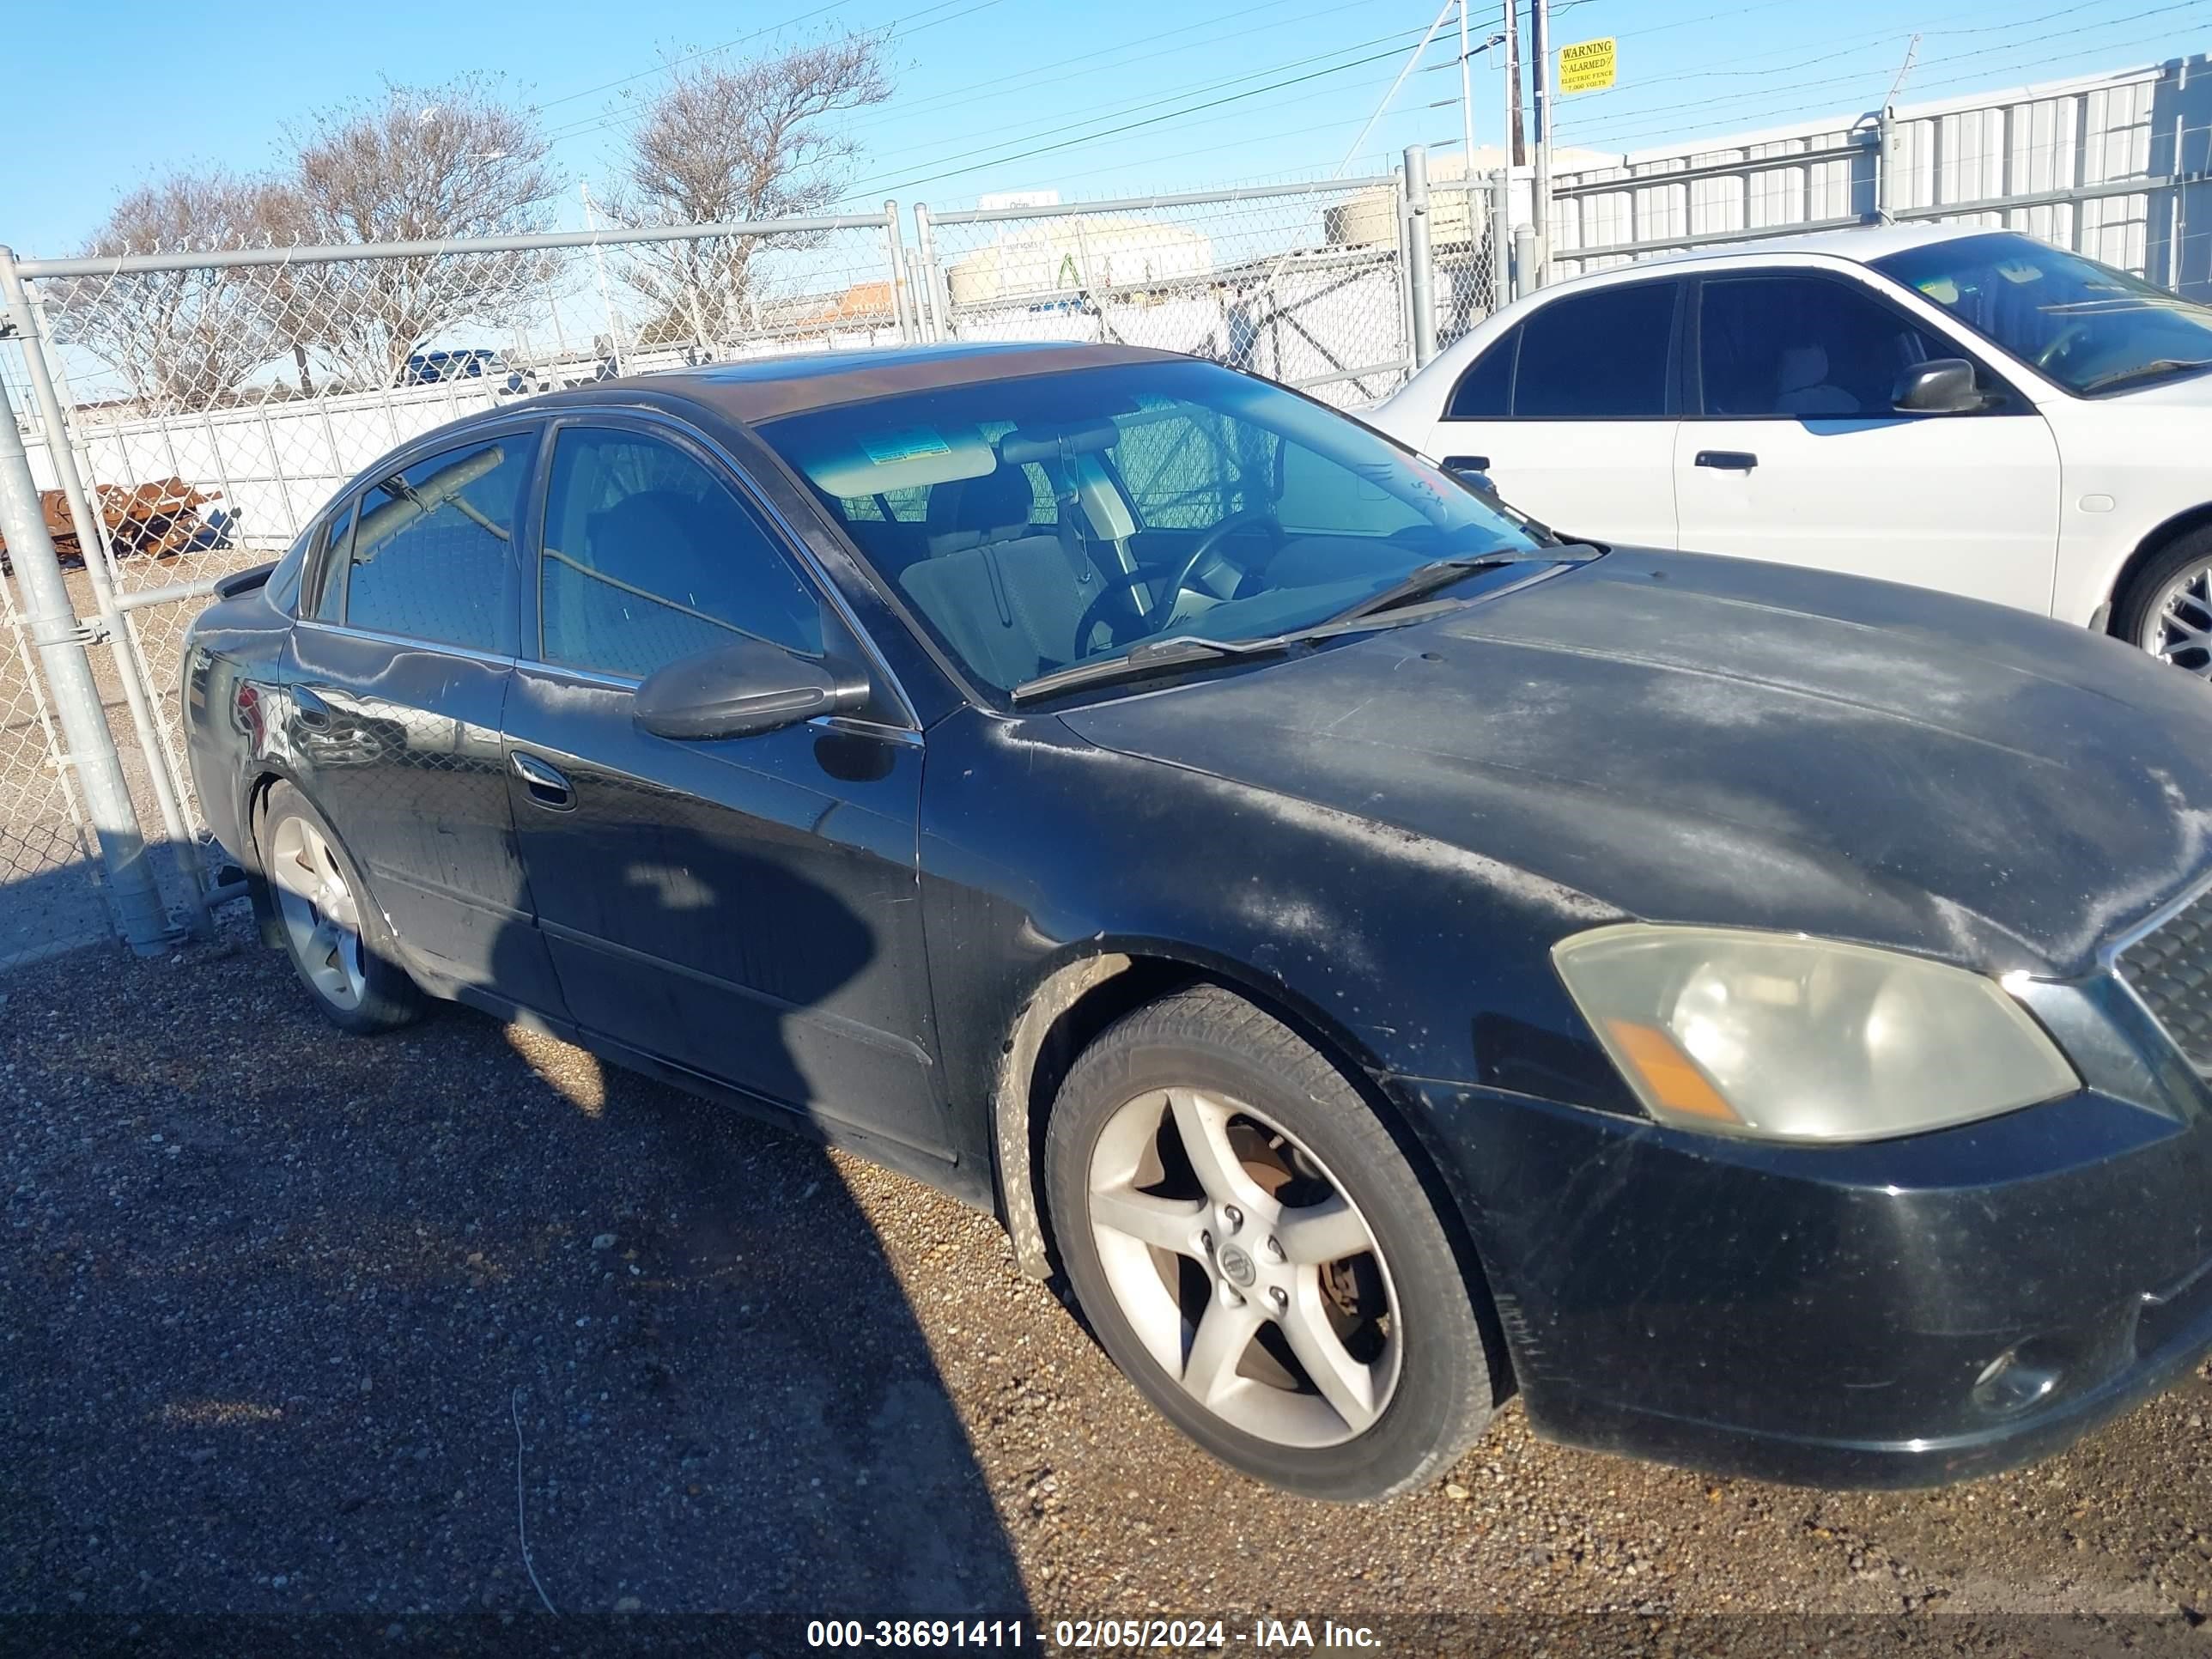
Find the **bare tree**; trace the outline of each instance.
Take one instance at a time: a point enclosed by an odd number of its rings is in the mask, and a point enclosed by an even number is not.
[[[857,147],[836,118],[885,100],[891,94],[880,34],[848,34],[798,44],[776,54],[732,65],[701,59],[675,69],[626,136],[626,155],[607,209],[618,222],[630,226],[715,223],[808,216],[834,202],[844,188]],[[709,343],[740,338],[757,294],[753,258],[763,246],[804,246],[805,237],[732,237],[641,246],[627,260],[623,276],[654,308],[647,332]]]
[[[48,317],[58,340],[82,347],[115,367],[138,402],[167,410],[203,408],[235,397],[241,384],[283,348],[272,326],[267,275],[251,268],[195,267],[185,270],[103,274],[46,283]],[[281,185],[217,171],[174,174],[134,190],[121,199],[82,252],[92,257],[229,249],[264,243],[288,214]]]
[[[286,240],[304,243],[414,241],[523,234],[549,228],[559,179],[546,161],[548,147],[533,116],[486,77],[470,76],[435,88],[386,86],[380,97],[338,110],[300,135],[289,198],[293,214]],[[319,347],[357,383],[390,386],[404,381],[410,357],[441,335],[463,325],[501,327],[541,291],[550,262],[542,252],[436,254],[288,267],[279,327],[287,343]]]

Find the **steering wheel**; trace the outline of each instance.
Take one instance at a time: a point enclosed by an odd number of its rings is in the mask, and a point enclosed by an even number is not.
[[[1079,650],[1085,646],[1099,621],[1107,620],[1111,642],[1120,644],[1122,635],[1117,623],[1105,615],[1109,606],[1117,605],[1128,613],[1122,620],[1140,621],[1130,596],[1135,588],[1160,582],[1168,615],[1173,615],[1174,598],[1189,588],[1192,574],[1231,533],[1242,529],[1262,528],[1279,542],[1282,528],[1269,511],[1255,507],[1228,515],[1206,532],[1186,556],[1171,568],[1163,565],[1107,574],[1105,586],[1087,606],[1079,621],[1075,637]]]
[[[2033,359],[2038,368],[2046,368],[2069,347],[2088,331],[2089,325],[2083,321],[2076,321],[2063,326],[2059,331]]]

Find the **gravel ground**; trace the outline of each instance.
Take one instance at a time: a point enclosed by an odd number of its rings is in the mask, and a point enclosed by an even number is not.
[[[234,908],[216,945],[149,963],[97,950],[0,981],[0,1206],[9,1241],[0,1296],[0,1613],[527,1614],[549,1601],[564,1612],[765,1610],[813,1615],[1140,1616],[1380,1618],[1476,1613],[1570,1642],[1578,1614],[1641,1611],[1639,1631],[1782,1630],[1698,1616],[1782,1611],[1857,1616],[1886,1643],[1942,1631],[1942,1651],[2055,1651],[2057,1626],[2007,1626],[2002,1615],[2082,1613],[2212,1656],[2212,1463],[2205,1457],[2212,1367],[2042,1468],[1939,1493],[1827,1494],[1713,1479],[1540,1444],[1510,1405],[1444,1486],[1375,1509],[1326,1508],[1267,1492],[1212,1464],[1147,1412],[1048,1289],[1018,1277],[995,1224],[916,1185],[456,1009],[394,1037],[346,1039],[317,1019],[280,956],[253,947]],[[1958,1613],[1997,1620],[1996,1645],[1963,1644]],[[1440,1626],[1399,1626],[1412,1642],[1449,1649]]]

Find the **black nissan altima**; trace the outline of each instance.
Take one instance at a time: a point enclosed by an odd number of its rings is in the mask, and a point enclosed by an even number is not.
[[[1538,1431],[1566,1442],[1766,1477],[1839,1486],[1940,1483],[2045,1455],[2177,1376],[2212,1345],[2212,696],[2136,651],[2008,609],[1791,568],[1568,542],[1366,428],[1294,392],[1206,363],[1131,349],[1026,345],[835,355],[611,380],[450,425],[387,455],[342,491],[279,563],[231,580],[193,629],[185,666],[191,767],[211,825],[249,873],[261,927],[338,1026],[373,1033],[444,997],[547,1028],[615,1060],[854,1149],[999,1214],[1030,1273],[1061,1272],[1104,1347],[1167,1419],[1231,1466],[1307,1495],[1371,1499],[1440,1476],[1516,1389]]]

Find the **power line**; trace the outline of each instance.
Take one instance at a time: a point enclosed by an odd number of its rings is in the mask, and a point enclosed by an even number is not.
[[[908,104],[893,104],[853,125],[857,131],[896,121],[948,101],[964,98],[970,106],[1060,82],[1102,69],[1117,69],[1260,32],[1261,27],[1280,29],[1322,16],[1370,8],[1372,0],[1346,0],[1261,26],[1248,26],[1173,46],[1158,47],[1156,44],[1230,18],[1275,9],[1293,0],[1264,0],[1262,4],[1237,6],[1190,24],[1149,37],[1156,49],[1139,52],[1079,53],[1041,64],[1012,77],[998,77],[947,88]],[[1036,80],[1044,71],[1073,64],[1083,65],[1067,75]]]
[[[1854,72],[1776,86],[1767,86],[1670,105],[1657,106],[1620,113],[1620,120],[1641,122],[1652,116],[1685,112],[1786,92],[1806,91],[1863,82],[1864,72]],[[1929,66],[2014,52],[2045,42],[2117,27],[2146,18],[2198,9],[2204,0],[2173,0],[2173,3],[2152,8],[2095,23],[1926,60]],[[1603,130],[1589,136],[1611,136]]]
[[[1751,111],[1735,110],[1705,121],[1685,124],[1677,118],[1655,125],[1579,137],[1584,144],[1599,138],[1615,145],[1637,137],[1661,137],[1698,132],[1720,125],[1733,125],[1772,115],[1787,115],[1802,112],[1802,102]],[[1993,73],[2007,73],[2068,65],[2069,59],[2044,57],[2021,63],[1987,66],[1918,83],[1924,89],[1983,78]],[[2169,31],[2163,31],[2106,44],[2103,50],[2114,51],[2172,39]],[[1977,52],[1929,60],[1930,68],[1985,54]],[[2012,47],[1992,49],[1998,51],[2017,50],[2031,43],[2021,42]],[[1736,102],[1749,94],[1719,101]],[[1784,88],[1765,89],[1777,92],[1796,89]],[[1638,118],[1624,114],[1623,119]]]
[[[659,65],[540,102],[532,107],[536,112],[666,72],[696,59],[728,51],[738,46],[840,9],[850,0],[833,0],[827,3],[765,27],[757,29],[714,46],[695,50]]]
[[[1049,144],[987,159],[972,165],[900,180],[893,185],[874,179],[854,189],[905,189],[1063,150],[1244,100],[1370,64],[1395,59],[1400,54],[1394,50],[1292,76],[1263,86]]]
[[[1183,87],[1157,97],[1133,102],[1116,102],[1094,107],[1091,118],[1107,118],[1152,108],[1203,94],[1221,91],[1255,80],[1317,64],[1351,52],[1403,41],[1419,30],[1407,30],[1334,47],[1324,52],[1273,64],[1246,74]],[[1051,138],[1089,123],[1085,119],[1058,121],[1029,132],[1002,134],[988,143],[968,149],[911,159],[904,165],[932,167],[1041,138]],[[854,193],[875,188],[873,180],[863,180],[852,187]],[[1082,117],[1086,112],[1076,111],[1067,113]]]

